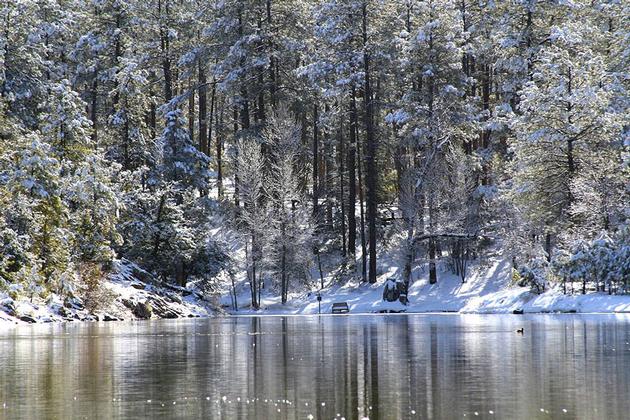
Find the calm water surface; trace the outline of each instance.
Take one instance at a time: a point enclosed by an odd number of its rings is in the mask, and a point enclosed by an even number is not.
[[[297,418],[396,419],[417,418],[630,419],[630,315],[538,315],[534,316],[422,315],[394,315],[390,316],[251,317],[121,323],[91,323],[19,327],[0,332],[0,419],[134,418],[291,419]],[[520,326],[526,330],[523,336],[514,332]]]

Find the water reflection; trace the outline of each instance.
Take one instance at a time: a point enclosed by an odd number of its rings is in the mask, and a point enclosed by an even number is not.
[[[234,418],[293,419],[346,417],[378,419],[475,417],[522,418],[564,418],[623,419],[630,410],[630,316],[500,316],[414,315],[410,316],[258,317],[126,323],[76,324],[22,327],[0,333],[0,418],[136,418],[141,417],[230,419]],[[526,330],[522,336],[513,331],[521,326]]]

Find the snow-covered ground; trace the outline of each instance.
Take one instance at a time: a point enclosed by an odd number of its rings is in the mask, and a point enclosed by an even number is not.
[[[530,292],[528,288],[512,285],[512,270],[510,262],[505,259],[495,258],[482,265],[473,265],[470,269],[471,273],[464,284],[459,278],[446,270],[440,271],[437,284],[431,285],[428,281],[428,274],[419,269],[414,272],[416,279],[410,287],[408,296],[409,304],[405,306],[398,302],[391,303],[383,301],[383,288],[387,278],[399,275],[397,266],[386,261],[380,268],[381,274],[374,285],[352,281],[345,284],[329,286],[321,290],[321,313],[330,314],[333,302],[347,302],[351,313],[372,313],[384,311],[403,311],[410,313],[443,312],[476,313],[486,314],[495,313],[512,313],[516,310],[528,313],[562,312],[597,313],[630,312],[630,296],[611,296],[606,293],[599,293],[564,295],[561,290],[555,288],[538,295]],[[249,308],[250,300],[248,288],[242,284],[238,295],[239,311],[229,311],[234,314],[317,314],[319,310],[316,291],[292,294],[286,304],[282,304],[279,297],[272,293],[264,293],[262,299],[262,309],[255,311]],[[229,296],[223,296],[221,302],[226,307],[230,302]],[[325,285],[331,280],[329,276],[325,278]]]
[[[45,300],[36,296],[32,299],[20,295],[19,299],[12,299],[7,292],[0,292],[0,327],[23,324],[72,321],[123,320],[154,318],[209,317],[217,308],[197,294],[188,290],[171,287],[166,288],[142,281],[139,277],[146,279],[151,276],[135,265],[125,261],[115,261],[113,271],[103,285],[109,291],[111,303],[92,314],[83,307],[79,299],[65,299],[53,292]]]
[[[471,265],[466,283],[444,268],[440,268],[437,284],[429,285],[426,267],[418,266],[414,271],[414,281],[408,292],[409,304],[383,302],[383,287],[388,278],[399,276],[399,266],[394,259],[381,258],[378,281],[374,284],[368,284],[355,280],[340,283],[333,280],[338,274],[334,269],[338,261],[327,260],[332,269],[324,273],[324,287],[321,291],[321,313],[330,314],[333,302],[347,302],[351,313],[362,314],[390,311],[413,313],[444,312],[489,314],[512,313],[519,310],[528,313],[565,312],[588,313],[630,313],[630,296],[597,293],[564,295],[558,286],[538,295],[524,288],[512,284],[512,269],[509,261],[498,257],[488,259],[485,263]],[[216,313],[213,306],[194,294],[186,294],[181,291],[157,287],[138,280],[128,266],[120,265],[116,275],[111,276],[106,286],[115,296],[113,303],[99,314],[99,318],[135,319],[130,303],[153,303],[153,307],[165,301],[167,311],[173,310],[181,317],[206,317]],[[38,322],[50,322],[74,320],[95,320],[86,311],[69,307],[59,296],[53,295],[45,301],[39,299],[14,301],[5,293],[0,292],[0,326],[27,323],[19,318],[26,316]],[[317,289],[290,294],[287,304],[282,305],[279,294],[265,289],[262,298],[262,308],[257,311],[250,308],[249,289],[242,276],[237,294],[239,311],[229,310],[230,297],[227,291],[220,299],[220,304],[229,312],[236,315],[310,315],[318,313]],[[154,308],[153,317],[159,317]]]

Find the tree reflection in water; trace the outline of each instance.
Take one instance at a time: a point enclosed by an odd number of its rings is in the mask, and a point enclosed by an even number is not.
[[[630,316],[558,316],[394,315],[390,316],[251,317],[127,323],[76,324],[23,327],[0,332],[0,405],[0,418],[135,418],[142,417],[235,419],[240,418],[293,419],[342,417],[353,419],[446,418],[493,414],[505,418],[534,418],[542,415],[616,419],[624,418],[630,407],[626,394],[630,386]],[[523,335],[513,333],[519,326],[526,328]]]

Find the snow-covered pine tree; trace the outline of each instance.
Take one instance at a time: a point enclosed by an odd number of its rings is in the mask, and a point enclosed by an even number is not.
[[[565,18],[551,26],[548,41],[540,50],[533,65],[532,78],[522,90],[518,116],[513,119],[513,129],[516,135],[511,145],[515,157],[513,167],[515,202],[524,209],[536,228],[535,234],[545,238],[547,254],[551,253],[552,246],[559,241],[568,241],[580,234],[585,222],[576,216],[581,211],[580,202],[587,194],[582,178],[593,168],[601,180],[609,170],[603,162],[619,160],[617,143],[621,130],[619,114],[611,109],[612,92],[610,75],[607,71],[604,58],[594,47],[599,30],[593,26],[588,6],[571,4],[555,6],[563,9]]]

